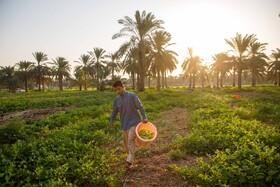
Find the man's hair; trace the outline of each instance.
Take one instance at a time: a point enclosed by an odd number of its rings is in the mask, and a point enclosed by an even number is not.
[[[115,88],[119,86],[123,87],[124,86],[122,82],[119,80],[117,81],[113,84],[114,89]]]

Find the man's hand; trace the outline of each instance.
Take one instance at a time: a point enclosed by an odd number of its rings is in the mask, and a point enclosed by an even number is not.
[[[114,128],[114,123],[110,123],[110,127],[113,128]]]
[[[142,119],[142,123],[147,123],[149,121],[146,119]]]

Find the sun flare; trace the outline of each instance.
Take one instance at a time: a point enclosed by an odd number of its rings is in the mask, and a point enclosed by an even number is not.
[[[187,50],[188,47],[192,47],[194,50],[194,55],[200,56],[204,61],[207,65],[212,60],[210,57],[216,53],[227,51],[229,49],[224,40],[226,38],[233,36],[239,29],[238,22],[239,16],[234,14],[233,11],[225,7],[220,4],[212,4],[193,3],[191,4],[187,4],[183,7],[177,7],[178,11],[173,14],[170,19],[177,20],[176,27],[172,27],[172,32],[176,37],[176,33],[181,33],[177,35],[184,36],[180,38],[175,38],[178,49],[178,52],[184,57],[188,57]],[[185,18],[183,23],[177,18],[181,18]]]

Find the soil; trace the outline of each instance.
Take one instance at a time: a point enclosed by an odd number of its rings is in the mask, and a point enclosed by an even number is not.
[[[175,164],[178,166],[187,165],[191,166],[196,165],[195,157],[191,155],[187,155],[184,157],[178,160],[171,159],[169,152],[177,148],[176,142],[179,136],[183,136],[187,135],[188,131],[188,125],[190,122],[190,115],[186,109],[179,108],[175,108],[164,113],[157,119],[152,122],[157,128],[158,132],[158,136],[156,140],[151,144],[146,147],[137,149],[134,167],[130,169],[127,169],[123,179],[123,186],[139,187],[158,186],[194,186],[194,184],[190,183],[183,178],[172,171],[169,165]]]
[[[23,120],[30,119],[38,119],[42,117],[47,116],[56,112],[61,111],[65,111],[70,109],[70,107],[56,107],[52,108],[36,109],[35,109],[20,111],[9,113],[3,114],[5,115],[0,116],[0,125],[5,123],[7,121],[13,118],[17,117]]]

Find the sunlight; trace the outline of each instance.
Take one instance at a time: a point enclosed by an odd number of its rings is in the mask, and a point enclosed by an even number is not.
[[[182,7],[176,7],[177,11],[172,15],[168,15],[170,16],[169,20],[173,20],[173,27],[171,28],[176,44],[176,46],[174,46],[174,50],[178,51],[179,55],[183,57],[180,61],[187,57],[188,57],[187,48],[191,46],[194,50],[194,55],[200,56],[204,61],[204,63],[208,64],[212,61],[211,56],[217,53],[225,51],[229,49],[224,40],[226,38],[232,37],[237,32],[240,30],[240,26],[238,22],[239,16],[233,13],[233,11],[227,8],[221,4],[207,3],[194,3],[188,4]],[[176,27],[174,27],[174,20],[177,20]],[[180,18],[184,18],[185,22],[183,24]],[[177,34],[179,36],[185,36],[180,38],[176,38]]]
[[[224,39],[229,36],[229,32],[234,30],[238,30],[238,28],[232,28],[232,25],[235,19],[232,14],[231,14],[226,10],[221,7],[214,6],[213,4],[209,4],[209,6],[199,6],[193,10],[192,15],[195,15],[194,19],[192,19],[193,30],[190,30],[191,39],[191,43],[193,43],[193,47],[195,50],[196,55],[198,55],[206,61],[208,61],[211,56],[216,53],[224,51],[228,49],[225,43]]]

